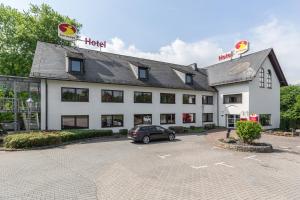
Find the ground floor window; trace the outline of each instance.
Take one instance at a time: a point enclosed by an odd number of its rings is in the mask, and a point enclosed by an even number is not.
[[[152,124],[152,115],[150,114],[137,114],[135,115],[134,116],[134,125],[147,124]]]
[[[175,114],[161,114],[160,117],[160,124],[175,124]]]
[[[213,122],[213,113],[203,113],[202,120],[204,122]]]
[[[259,121],[262,126],[271,126],[271,114],[259,114]]]
[[[87,115],[66,115],[61,117],[61,129],[85,129],[89,128],[89,116]]]
[[[102,128],[111,127],[123,127],[124,120],[123,119],[123,115],[102,115],[101,118],[102,121],[101,125],[102,123]]]
[[[183,113],[182,117],[183,123],[195,123],[195,118],[196,114],[194,113]]]

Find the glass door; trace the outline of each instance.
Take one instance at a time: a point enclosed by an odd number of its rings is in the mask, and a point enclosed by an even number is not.
[[[236,122],[240,120],[240,115],[228,114],[227,117],[227,128],[236,128]]]

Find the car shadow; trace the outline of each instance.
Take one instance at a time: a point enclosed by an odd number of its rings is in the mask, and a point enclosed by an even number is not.
[[[154,140],[149,142],[151,143],[145,144],[142,142],[131,141],[132,144],[139,145],[150,145],[154,144],[167,143],[171,143],[183,141],[180,139],[175,138],[177,139],[172,140],[174,141],[164,140]]]

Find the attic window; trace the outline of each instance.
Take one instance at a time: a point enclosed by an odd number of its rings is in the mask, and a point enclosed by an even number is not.
[[[138,67],[138,78],[141,80],[147,80],[149,76],[148,69],[149,68],[143,67]]]
[[[186,84],[191,85],[193,84],[193,75],[191,74],[186,74]]]
[[[83,73],[84,69],[83,71],[83,61],[82,59],[74,58],[69,58],[69,72],[78,73]]]

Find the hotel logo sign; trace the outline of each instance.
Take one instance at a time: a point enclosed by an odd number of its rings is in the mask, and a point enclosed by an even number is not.
[[[239,54],[240,55],[248,51],[249,49],[249,42],[245,40],[244,40],[237,42],[235,45],[235,54]]]
[[[246,40],[240,40],[242,41],[238,41],[235,45],[234,48],[235,49],[229,52],[224,53],[218,56],[218,60],[221,61],[222,61],[226,60],[231,59],[236,55],[240,55],[240,56],[245,53],[249,50],[249,42]]]
[[[66,23],[62,23],[58,25],[58,36],[62,39],[69,41],[75,41],[77,38],[77,28],[73,25]]]

